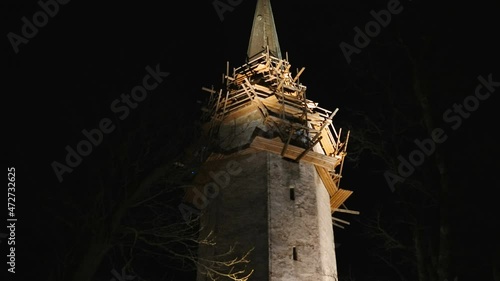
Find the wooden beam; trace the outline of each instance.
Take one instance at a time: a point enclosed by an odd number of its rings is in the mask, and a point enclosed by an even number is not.
[[[241,84],[244,90],[244,91],[247,95],[250,100],[253,100],[253,98],[251,94],[248,90],[246,86],[245,87],[245,83],[243,83]],[[246,77],[245,80],[247,81]]]
[[[318,131],[318,125],[311,122],[311,124],[314,130],[310,130],[310,132],[314,132],[318,135],[320,135],[323,137],[320,143],[322,148],[325,153],[325,155],[334,155],[336,151],[333,143],[332,142],[333,137],[331,137],[330,131],[324,129],[320,131]]]
[[[302,67],[302,68],[298,73],[293,80],[293,82],[296,82],[297,80],[305,69],[305,67]]]
[[[275,69],[279,70],[280,68],[281,70],[282,62],[284,61],[280,60],[278,64],[277,64]]]
[[[332,220],[340,222],[345,224],[350,225],[350,222],[344,220],[334,217],[332,217]]]
[[[359,215],[360,213],[361,212],[357,211],[345,209],[343,209],[337,208],[332,211],[337,212],[339,212],[352,214]]]
[[[333,170],[338,163],[338,159],[318,153],[313,151],[310,151],[303,156],[302,161],[318,165],[327,169],[328,170]],[[271,139],[267,139],[263,137],[256,136],[250,145],[250,147],[255,148],[261,150],[268,151],[275,154],[280,155],[284,145],[284,143],[279,140]],[[285,157],[291,159],[296,159],[304,149],[293,145],[289,145],[284,156]]]
[[[312,142],[316,141],[317,138],[320,138],[321,133],[323,130],[329,123],[332,119],[338,110],[338,108],[326,119],[325,119],[322,125],[318,131],[321,132],[319,133],[318,133],[312,141]]]
[[[267,109],[281,115],[284,105],[284,109],[286,113],[295,117],[299,118],[302,114],[302,110],[297,107],[299,106],[293,106],[283,103],[277,99],[276,95],[272,95],[267,98],[263,99],[262,98],[262,102],[266,107]]]
[[[334,222],[333,221],[333,225],[342,229],[345,229],[345,227],[341,225]]]
[[[212,89],[206,88],[207,87],[202,87],[202,90],[206,91],[212,94],[216,93],[217,92]]]
[[[348,141],[350,134],[350,129],[347,134],[347,138],[343,148],[343,152],[341,157],[342,157],[340,169],[339,174],[342,174],[343,169],[344,159],[346,154],[345,152],[347,147]],[[339,180],[338,184],[340,184],[340,177]],[[340,138],[338,142],[340,143]]]
[[[226,108],[228,100],[229,95],[229,91],[226,91],[226,95],[225,99],[224,104],[222,115],[222,118],[224,118],[226,110]]]
[[[286,143],[283,147],[281,154],[282,158],[285,155],[286,151],[287,148],[289,144],[293,134],[295,133],[295,129],[292,127],[290,131],[290,133]]]
[[[315,165],[315,167],[324,185],[330,196],[331,197],[335,194],[338,189],[337,185],[335,183],[326,168]]]
[[[256,84],[254,84],[255,89],[256,89],[269,95],[273,93],[274,92],[270,89],[266,87]]]
[[[321,135],[319,138],[306,149],[295,159],[296,162],[300,161],[301,158],[314,147],[317,143],[318,142],[322,139]]]

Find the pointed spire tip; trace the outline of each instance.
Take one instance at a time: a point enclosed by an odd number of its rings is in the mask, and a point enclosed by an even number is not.
[[[281,59],[282,57],[272,10],[270,0],[257,0],[257,3],[251,32],[247,54],[248,58],[250,58],[258,54],[263,51],[268,47],[271,54],[272,55]]]

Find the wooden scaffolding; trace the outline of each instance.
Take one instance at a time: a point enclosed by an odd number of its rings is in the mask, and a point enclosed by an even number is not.
[[[266,123],[273,124],[277,130],[280,136],[271,139],[259,136],[254,137],[249,149],[267,151],[291,160],[308,162],[314,164],[319,175],[330,196],[330,205],[332,213],[339,212],[354,214],[359,214],[359,212],[347,209],[344,203],[353,192],[340,188],[343,167],[349,136],[349,131],[345,133],[340,129],[335,128],[332,121],[339,108],[332,111],[319,107],[317,103],[306,98],[306,87],[300,83],[299,77],[303,73],[304,68],[297,71],[294,76],[290,70],[291,66],[287,59],[282,59],[272,56],[267,47],[266,50],[254,56],[244,65],[233,69],[230,74],[228,63],[222,81],[226,89],[215,90],[203,87],[202,89],[210,93],[208,105],[205,111],[205,118],[208,122],[208,135],[213,136],[221,124],[256,110],[262,114]],[[213,153],[207,160],[221,159],[227,157],[221,153]],[[339,223],[349,224],[348,222],[334,217],[332,222],[339,227],[343,227]]]

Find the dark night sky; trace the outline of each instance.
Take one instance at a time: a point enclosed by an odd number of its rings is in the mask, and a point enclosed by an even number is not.
[[[85,175],[124,134],[114,132],[105,136],[102,143],[60,184],[51,168],[52,161],[64,161],[66,145],[74,146],[83,138],[81,130],[95,128],[102,118],[116,118],[110,110],[110,103],[139,83],[146,72],[145,67],[159,64],[162,71],[171,73],[127,118],[118,122],[125,132],[136,121],[147,117],[148,110],[154,106],[164,107],[161,117],[167,131],[194,124],[200,107],[197,101],[207,97],[200,87],[218,86],[227,60],[233,68],[244,62],[256,1],[244,0],[220,20],[210,1],[175,1],[170,4],[162,4],[158,1],[104,3],[73,0],[64,6],[25,44],[21,44],[17,55],[6,37],[4,41],[7,61],[4,109],[5,119],[4,130],[6,166],[16,166],[18,222],[17,234],[19,254],[17,268],[19,272],[33,275],[34,262],[50,258],[52,229],[42,227],[53,218],[43,216],[47,204],[63,203],[47,199],[86,185],[97,184]],[[392,47],[399,35],[414,48],[423,37],[433,37],[428,57],[423,58],[432,77],[447,77],[441,81],[433,81],[436,98],[431,105],[436,112],[443,112],[473,93],[480,75],[485,77],[492,72],[494,81],[500,81],[498,69],[498,8],[490,1],[436,3],[414,0],[400,2],[403,8],[369,45],[353,56],[351,64],[347,63],[338,44],[344,41],[352,45],[355,26],[362,27],[372,19],[370,11],[386,8],[388,1],[330,1],[326,4],[302,1],[272,1],[276,25],[283,55],[287,51],[293,68],[307,67],[300,81],[308,87],[308,97],[328,109],[340,108],[335,121],[338,127],[350,127],[350,112],[356,110],[374,115],[379,109],[372,99],[377,97],[378,87],[366,82],[371,75],[366,62],[373,61],[381,77],[389,72],[379,63],[386,61],[394,65],[405,65],[404,56]],[[461,225],[471,237],[463,241],[480,256],[488,252],[488,239],[493,236],[498,219],[493,216],[497,202],[492,195],[492,190],[500,186],[495,175],[498,169],[498,148],[493,133],[497,128],[498,89],[453,133],[444,145],[453,175],[469,185],[464,202],[471,206]],[[356,168],[353,163],[345,163],[343,188],[354,190],[354,196],[346,202],[350,208],[369,214],[377,201],[389,204],[398,198],[387,187],[383,175],[384,168],[374,157],[364,155]],[[353,266],[353,270],[371,270],[375,267],[366,257],[366,244],[358,234],[359,228],[354,220],[351,226],[336,232],[337,242],[342,245],[337,252],[339,267]],[[20,35],[24,16],[30,19],[40,8],[35,1],[9,1],[4,10],[6,20],[5,36],[10,31]],[[408,71],[391,74],[403,85],[411,79]],[[404,95],[408,88],[396,87],[394,95]],[[3,240],[0,246],[2,257],[6,252],[6,245]],[[373,92],[369,99],[364,97],[367,92]],[[435,60],[442,62],[438,67],[434,65]],[[45,275],[36,280],[49,280]]]

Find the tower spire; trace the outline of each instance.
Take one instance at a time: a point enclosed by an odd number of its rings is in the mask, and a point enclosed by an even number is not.
[[[248,58],[250,58],[266,49],[268,46],[271,55],[281,59],[282,57],[273,15],[270,0],[257,0],[257,2],[249,44],[247,54]]]

